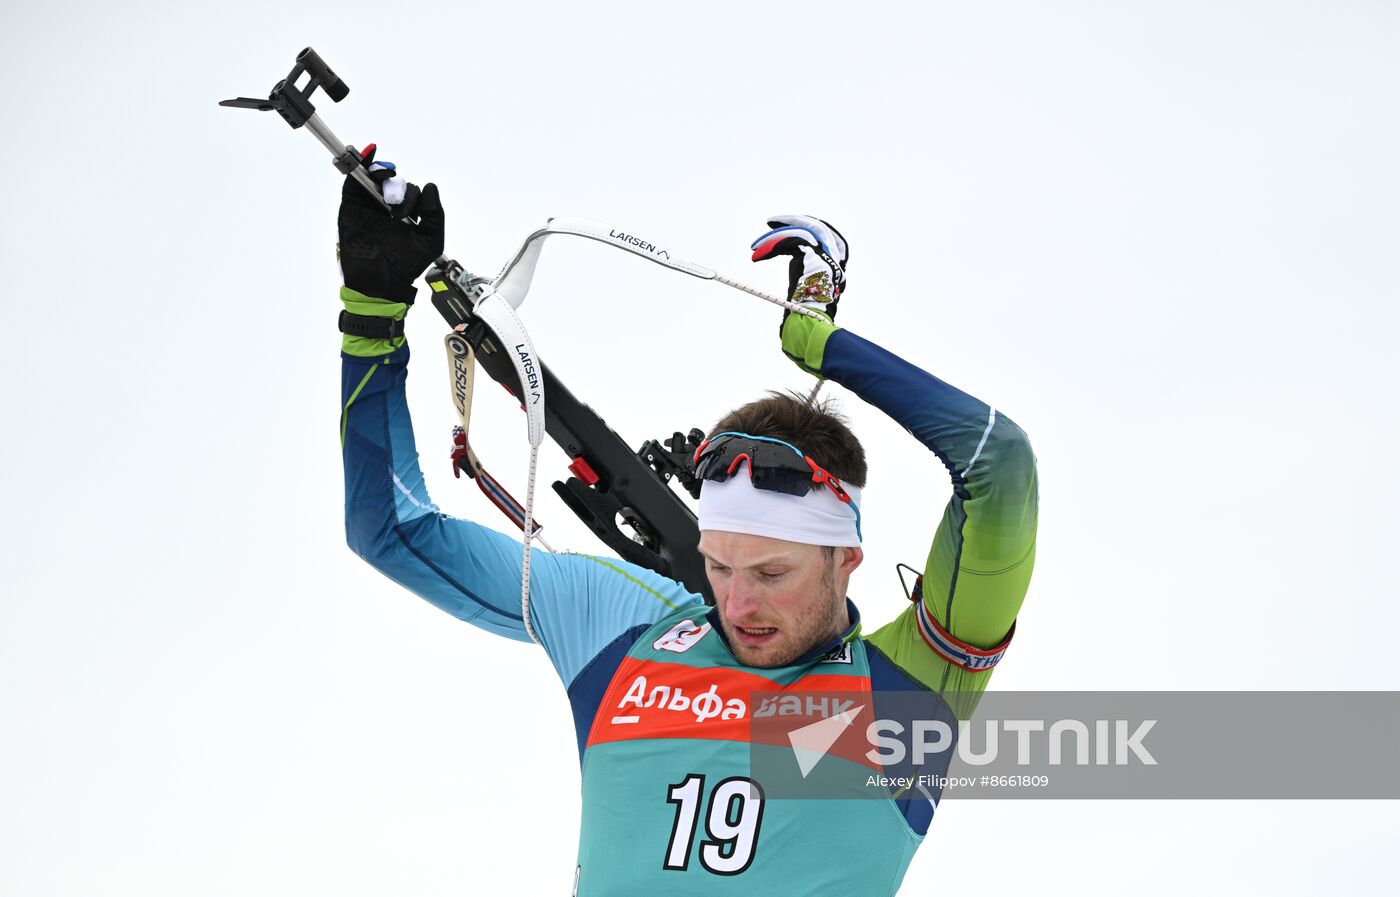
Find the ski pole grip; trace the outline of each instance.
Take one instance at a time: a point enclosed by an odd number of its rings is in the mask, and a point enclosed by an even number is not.
[[[296,56],[296,63],[302,66],[314,78],[319,81],[322,88],[333,101],[338,103],[348,95],[348,88],[311,47],[306,47]]]

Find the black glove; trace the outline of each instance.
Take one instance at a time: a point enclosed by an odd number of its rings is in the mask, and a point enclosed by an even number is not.
[[[372,143],[362,154],[362,164],[392,207],[386,211],[353,176],[346,176],[338,217],[339,257],[345,286],[366,296],[411,304],[416,296],[414,282],[443,251],[445,218],[436,185],[431,183],[420,189],[398,177],[393,163],[373,162],[375,147]],[[418,224],[404,222],[406,218],[418,217]]]
[[[767,222],[771,230],[754,241],[752,260],[756,262],[782,255],[789,256],[789,299],[807,307],[822,310],[834,318],[838,302],[846,286],[845,270],[848,257],[848,248],[845,240],[835,228],[823,220],[803,215],[774,216]]]

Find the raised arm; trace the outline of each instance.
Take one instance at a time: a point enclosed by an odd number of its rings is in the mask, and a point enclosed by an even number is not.
[[[1026,435],[1009,417],[863,338],[825,322],[791,316],[784,328],[784,349],[803,358],[804,364],[846,387],[893,418],[935,454],[950,474],[954,491],[942,515],[924,569],[920,601],[868,638],[897,663],[936,691],[980,694],[1010,641],[1016,617],[1028,587],[1034,561],[1037,518],[1037,475],[1034,455]],[[975,700],[954,708],[970,713]]]
[[[393,167],[369,164],[388,198],[403,197],[395,215],[384,212],[354,180],[346,179],[340,216],[341,263],[346,285],[340,292],[346,311],[342,349],[341,441],[345,473],[346,534],[351,548],[379,571],[453,616],[505,637],[528,641],[521,614],[521,540],[442,513],[430,499],[419,464],[405,392],[409,349],[401,327],[416,292],[411,283],[442,250],[443,213],[434,184],[421,190],[396,184]],[[536,549],[531,560],[531,623],[566,686],[597,652],[630,626],[653,621],[681,605],[699,600],[676,582],[624,561],[579,555],[558,555]],[[417,226],[398,220],[411,202],[422,216]]]
[[[1015,620],[1027,590],[1034,562],[1037,519],[1037,476],[1035,458],[1025,433],[1006,415],[863,338],[835,326],[831,319],[845,285],[846,242],[826,223],[801,215],[770,220],[774,230],[754,243],[756,261],[781,253],[791,256],[791,297],[828,315],[823,321],[790,313],[781,330],[784,353],[809,372],[838,382],[894,419],[936,455],[952,478],[953,494],[944,511],[924,567],[918,599],[890,623],[867,639],[928,687],[948,694],[958,715],[968,717],[1012,638]]]

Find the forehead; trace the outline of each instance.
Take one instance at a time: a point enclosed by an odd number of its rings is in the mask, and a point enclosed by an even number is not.
[[[737,567],[782,561],[801,562],[820,552],[820,547],[770,537],[705,529],[701,533],[698,548],[701,554],[724,565]]]

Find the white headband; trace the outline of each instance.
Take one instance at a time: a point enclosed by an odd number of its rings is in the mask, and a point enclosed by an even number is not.
[[[851,505],[844,504],[829,488],[824,487],[801,496],[755,488],[750,477],[741,473],[724,481],[707,480],[703,483],[699,501],[699,529],[721,531],[763,536],[800,543],[836,547],[858,547],[861,543],[859,518],[860,488],[842,484],[851,499]]]

